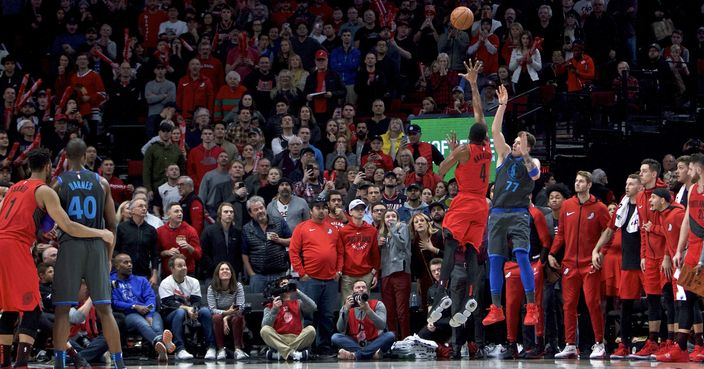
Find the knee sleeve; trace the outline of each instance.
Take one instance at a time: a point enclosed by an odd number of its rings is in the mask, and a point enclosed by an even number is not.
[[[19,317],[19,312],[3,312],[0,318],[0,335],[13,335],[14,333],[15,326]]]
[[[532,267],[530,261],[527,250],[523,249],[517,249],[513,251],[519,266],[521,279],[525,292],[535,292],[535,279],[533,273]]]
[[[29,312],[24,312],[20,325],[19,329],[19,333],[27,335],[35,339],[39,328],[40,324],[41,316],[41,311],[38,306],[35,309]]]
[[[662,320],[662,314],[661,295],[655,295],[649,294],[647,295],[648,309],[648,315],[649,321],[657,321]]]

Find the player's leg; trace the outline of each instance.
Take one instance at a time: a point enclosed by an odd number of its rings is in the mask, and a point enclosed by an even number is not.
[[[5,369],[10,368],[12,363],[12,353],[11,348],[13,343],[15,326],[19,317],[19,313],[7,311],[0,314],[0,368]]]
[[[27,368],[27,363],[31,355],[32,349],[40,323],[41,315],[41,310],[38,305],[34,310],[28,312],[24,312],[22,318],[18,331],[19,333],[19,344],[18,344],[16,360],[14,366],[16,368]]]
[[[95,240],[84,243],[87,250],[89,264],[87,268],[85,277],[87,286],[90,292],[96,312],[101,322],[104,335],[115,366],[118,369],[125,367],[122,356],[120,333],[112,311],[111,304],[112,292],[109,277],[109,270],[107,254],[107,248],[102,240]]]
[[[59,282],[53,283],[53,289],[52,302],[55,308],[55,316],[53,334],[54,357],[54,369],[61,369],[65,368],[67,344],[70,329],[69,316],[70,307],[78,305],[78,296],[81,284],[81,280],[84,275],[84,269],[88,262],[87,257],[82,241],[70,240],[61,243],[54,268],[55,272],[54,280]]]
[[[513,241],[513,253],[520,270],[520,277],[527,301],[524,325],[530,326],[534,326],[538,324],[538,316],[539,314],[538,307],[535,302],[535,278],[533,268],[531,264],[529,256],[530,246],[530,215],[527,213],[517,213],[513,215],[513,220],[509,228],[509,233],[510,237]]]
[[[492,213],[489,218],[488,224],[489,230],[489,279],[492,305],[489,313],[482,323],[485,325],[490,325],[505,319],[502,309],[501,299],[504,281],[503,269],[507,253],[507,230],[510,219],[505,214],[499,213]]]

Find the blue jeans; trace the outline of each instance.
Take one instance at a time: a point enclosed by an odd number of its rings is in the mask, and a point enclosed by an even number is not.
[[[305,325],[314,325],[317,329],[318,333],[316,337],[317,349],[328,348],[332,345],[330,339],[334,331],[334,324],[333,322],[335,309],[338,309],[338,282],[334,280],[320,280],[312,278],[310,280],[304,281],[299,281],[299,286],[301,290],[315,302],[317,306],[317,310],[315,318],[315,325],[310,319],[310,317],[305,317]]]
[[[184,327],[184,323],[187,316],[186,311],[182,309],[177,309],[167,315],[165,321],[171,328],[173,334],[176,351],[179,351],[185,348]],[[204,337],[209,348],[215,347],[211,311],[206,307],[201,307],[198,313],[198,320],[204,333]]]
[[[393,332],[382,332],[376,339],[367,342],[367,343],[364,347],[360,347],[357,341],[351,337],[340,333],[335,333],[332,337],[332,343],[337,346],[354,353],[357,360],[367,360],[372,358],[380,348],[383,353],[389,350],[395,341],[395,336]]]
[[[164,329],[163,321],[159,313],[154,313],[152,317],[153,320],[151,325],[149,325],[145,317],[137,313],[133,313],[126,315],[125,322],[128,332],[138,331],[141,336],[153,344],[155,344],[157,339],[161,339]]]
[[[249,281],[250,291],[254,293],[262,293],[267,285],[271,282],[276,280],[281,277],[285,276],[288,273],[278,273],[276,274],[268,274],[270,275],[256,274],[249,277]]]

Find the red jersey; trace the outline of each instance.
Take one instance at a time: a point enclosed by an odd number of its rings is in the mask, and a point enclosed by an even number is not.
[[[195,273],[196,269],[196,261],[200,260],[202,254],[202,250],[200,244],[200,240],[197,231],[191,226],[184,221],[176,228],[171,228],[168,223],[162,226],[157,229],[157,239],[159,252],[165,251],[175,247],[180,249],[180,253],[186,256],[186,264],[189,273]],[[170,273],[168,263],[170,257],[162,257],[162,277],[167,277]],[[188,244],[194,248],[193,254],[184,248],[181,248],[177,243],[177,238],[183,237]]]
[[[641,259],[647,258],[656,260],[660,259],[664,256],[666,245],[665,235],[652,232],[646,232],[641,225],[651,222],[653,226],[660,226],[660,217],[658,213],[650,209],[649,200],[654,189],[659,188],[667,188],[667,186],[662,180],[658,179],[654,188],[650,189],[645,189],[638,194],[636,200],[637,209],[639,220],[641,227],[641,251],[640,255]]]
[[[661,219],[659,225],[651,230],[652,232],[659,233],[665,237],[667,246],[666,251],[668,255],[672,258],[676,253],[680,235],[681,226],[685,213],[685,209],[679,203],[673,203],[659,214]]]
[[[348,276],[359,277],[364,276],[373,270],[380,271],[380,253],[378,243],[378,231],[371,225],[363,221],[362,226],[357,226],[352,222],[350,222],[339,230],[339,241],[344,249],[344,263],[342,269],[343,274]]]
[[[289,255],[293,269],[301,276],[307,275],[313,278],[323,280],[331,280],[335,278],[337,272],[342,270],[344,250],[342,246],[342,243],[338,242],[339,236],[339,232],[336,227],[325,221],[319,224],[311,220],[306,220],[295,227],[291,238],[289,250]]]
[[[143,46],[148,49],[155,48],[157,44],[160,24],[168,20],[168,14],[162,10],[157,10],[153,11],[149,10],[145,10],[139,15],[138,22],[138,28],[140,33],[144,39]]]
[[[458,196],[465,194],[470,194],[483,199],[486,197],[490,176],[490,166],[492,159],[492,152],[489,142],[484,142],[484,145],[468,144],[470,158],[468,161],[458,164],[454,174],[459,188]]]
[[[97,108],[106,100],[106,94],[103,82],[99,74],[92,70],[88,70],[86,73],[77,72],[71,76],[71,86],[77,93],[78,98],[77,100],[80,114],[83,116],[90,115],[93,108]],[[89,96],[89,100],[85,102],[81,99],[85,96]]]
[[[124,182],[119,178],[113,175],[108,181],[110,187],[111,193],[115,203],[119,206],[122,202],[130,200],[131,196],[131,192],[128,190],[128,186],[124,184]]]
[[[703,242],[704,242],[703,237],[697,236],[704,234],[704,193],[700,193],[699,188],[700,187],[699,183],[695,183],[691,188],[688,203],[688,209],[690,232],[689,230],[687,251],[684,259],[684,263],[689,266],[692,267],[696,266],[701,255]]]
[[[493,54],[487,50],[487,45],[483,42],[479,45],[475,55],[476,60],[481,60],[484,66],[483,73],[490,74],[497,73],[499,65],[498,55],[499,57],[498,49],[500,44],[499,39],[495,34],[488,35],[487,41],[496,49]],[[478,35],[472,37],[470,45],[472,45],[478,42]]]
[[[199,187],[205,174],[209,171],[217,168],[217,158],[224,150],[219,146],[215,145],[211,148],[206,150],[202,143],[189,151],[187,162],[186,171],[192,179],[194,183],[194,192],[199,194]]]
[[[355,314],[355,308],[351,308],[348,313],[349,318],[348,322],[349,326],[348,327],[349,335],[358,342],[363,341],[371,341],[378,337],[378,330],[371,319],[366,315],[363,320],[359,321]],[[379,301],[370,299],[368,303],[370,307],[374,312]]]
[[[299,302],[297,298],[296,300],[291,300],[283,301],[281,307],[278,312],[273,325],[274,330],[279,334],[292,334],[296,335],[300,334],[303,328]],[[271,305],[269,305],[270,309]]]
[[[592,252],[603,231],[607,228],[610,218],[607,207],[593,195],[582,205],[576,195],[564,202],[560,212],[558,227],[550,252],[554,255],[564,246],[565,250],[563,264],[571,269],[576,268],[583,268],[591,266]]]
[[[213,85],[213,90],[218,91],[221,86],[225,83],[224,69],[222,63],[215,57],[211,56],[210,58],[206,59],[199,57],[202,66],[201,73],[204,76],[210,79],[210,80]]]
[[[39,281],[37,272],[31,252],[31,246],[37,238],[37,234],[40,229],[40,223],[44,215],[44,211],[38,207],[35,196],[36,189],[46,183],[40,180],[23,180],[14,185],[8,190],[0,211],[0,266],[0,311],[31,311],[41,304],[41,296],[39,292]]]

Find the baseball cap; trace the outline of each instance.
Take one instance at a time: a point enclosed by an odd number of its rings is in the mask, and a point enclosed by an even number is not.
[[[314,155],[315,155],[315,153],[313,149],[309,147],[308,147],[301,149],[300,154],[301,156],[305,154],[306,153],[310,153]]]
[[[409,134],[415,134],[420,133],[422,132],[421,127],[415,124],[412,124],[408,127],[407,132]]]
[[[54,118],[55,121],[58,121],[67,120],[67,116],[61,113],[57,113]]]
[[[328,58],[328,54],[325,50],[319,49],[321,50],[316,51],[315,55],[315,59],[317,60],[326,59]]]
[[[372,135],[369,139],[369,141],[370,143],[375,140],[378,140],[383,142],[383,140],[381,136],[377,135]]]
[[[670,191],[666,188],[657,188],[653,190],[652,194],[662,198],[667,202],[671,202],[671,196]]]
[[[384,178],[389,178],[394,177],[392,178],[397,178],[396,174],[393,171],[389,171],[385,173]]]
[[[327,205],[328,200],[327,197],[321,196],[319,196],[309,202],[309,208],[313,209],[311,208],[318,206],[326,207]]]
[[[283,183],[286,183],[290,185],[288,186],[292,186],[292,182],[289,178],[285,177],[282,177],[279,181],[277,185],[277,186]]]
[[[447,206],[443,203],[438,201],[431,203],[428,208],[431,212],[435,207],[440,207],[444,210],[447,210]]]
[[[452,93],[459,92],[463,93],[464,95],[464,91],[463,88],[459,86],[455,86],[452,90]]]
[[[417,190],[421,190],[421,188],[419,184],[414,182],[415,183],[412,183],[407,186],[407,190],[415,189]]]
[[[355,199],[349,204],[348,211],[350,211],[357,207],[362,206],[366,209],[366,204],[360,199]]]
[[[27,119],[23,119],[19,121],[17,125],[17,131],[19,131],[25,126],[30,125],[34,126],[34,124],[31,120]]]
[[[653,43],[649,46],[649,50],[650,49],[654,48],[655,49],[659,52],[661,52],[661,48],[659,44],[655,43]]]

